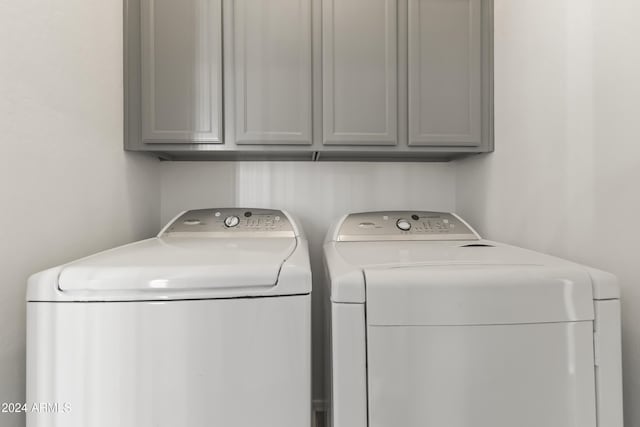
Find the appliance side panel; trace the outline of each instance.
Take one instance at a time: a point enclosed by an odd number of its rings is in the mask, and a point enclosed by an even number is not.
[[[332,319],[332,336],[331,340],[332,362],[332,403],[330,427],[367,427],[367,406],[365,312],[364,304],[340,303],[332,303],[331,313]]]
[[[595,363],[596,391],[598,427],[622,427],[623,425],[621,340],[620,300],[604,300],[602,301],[594,301],[596,320],[594,326]]]
[[[63,426],[68,427],[170,427],[177,426],[204,427],[211,426],[240,427],[264,425],[284,427],[309,427],[311,423],[310,295],[293,297],[155,302],[71,303],[29,303],[28,403],[49,402],[67,405],[70,409],[27,414],[27,427]]]
[[[47,402],[54,403],[54,390],[56,376],[54,370],[55,358],[53,352],[55,335],[53,332],[55,328],[55,320],[52,315],[51,305],[46,306],[38,303],[27,303],[26,366],[26,402],[29,406],[34,403],[41,402]],[[38,427],[47,425],[39,422],[40,415],[31,411],[26,411],[26,427]]]
[[[453,427],[596,427],[596,415],[593,346],[593,323],[589,321],[576,322],[512,325],[417,326],[368,326],[367,338],[368,354],[369,427],[401,426],[406,427],[440,426]]]

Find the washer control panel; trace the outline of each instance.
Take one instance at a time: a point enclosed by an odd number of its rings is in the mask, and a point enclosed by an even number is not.
[[[477,233],[458,217],[450,213],[423,211],[383,211],[377,212],[354,213],[347,216],[338,229],[337,241],[369,241],[392,240],[479,240]]]
[[[287,216],[281,210],[241,208],[221,208],[217,209],[207,209],[191,210],[186,212],[172,222],[163,232],[163,236],[193,235],[193,233],[204,236],[205,234],[215,237],[243,236],[248,237],[258,236],[267,237],[284,237],[295,236],[295,229]]]

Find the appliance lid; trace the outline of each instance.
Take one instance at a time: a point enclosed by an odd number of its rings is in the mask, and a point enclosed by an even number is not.
[[[348,263],[359,267],[374,266],[379,267],[427,265],[440,264],[460,264],[532,263],[534,258],[540,262],[540,258],[531,253],[511,247],[484,240],[463,240],[459,241],[386,241],[364,242],[334,242],[335,249],[339,256]]]
[[[135,293],[167,293],[200,290],[256,290],[272,288],[277,284],[280,270],[283,264],[296,248],[297,241],[295,237],[255,238],[223,238],[174,237],[168,236],[145,240],[106,251],[63,266],[58,279],[58,289],[63,292],[118,294]]]
[[[361,268],[372,267],[380,268],[387,267],[409,267],[443,265],[526,265],[555,266],[580,266],[572,262],[546,254],[522,248],[488,240],[476,240],[474,241],[384,241],[363,243],[359,242],[337,242],[333,244],[336,252],[345,262]]]
[[[432,326],[479,325],[585,321],[594,319],[591,277],[586,270],[569,265],[562,266],[518,265],[499,265],[457,264],[408,267],[380,268],[365,267],[367,323],[374,326],[414,326],[421,325]]]
[[[388,269],[391,275],[397,273],[404,278],[409,271],[419,275],[425,272],[449,269],[477,269],[478,274],[492,268],[504,270],[510,268],[518,269],[522,267],[535,268],[536,272],[552,271],[556,268],[564,268],[583,271],[588,273],[592,299],[602,300],[619,298],[619,288],[616,278],[612,274],[545,254],[500,243],[484,240],[475,241],[406,241],[346,242],[328,242],[324,247],[325,258],[329,266],[331,295],[331,301],[338,302],[365,303],[369,293],[369,285],[365,283],[362,271]]]

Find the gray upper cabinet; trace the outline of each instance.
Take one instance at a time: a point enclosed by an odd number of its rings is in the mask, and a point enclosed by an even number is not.
[[[311,111],[312,71],[311,18],[311,0],[224,0],[225,22],[229,23],[225,39],[225,71],[227,140],[233,140],[237,144],[303,144],[308,145],[312,143]]]
[[[222,45],[221,0],[141,0],[140,6],[141,46],[141,93],[142,139],[144,143],[222,143]]]
[[[397,66],[397,0],[322,0],[322,36],[323,130],[323,143],[329,145],[397,145]]]
[[[409,146],[430,145],[453,145],[466,146],[481,145],[482,138],[482,0],[408,0],[408,58]]]
[[[493,151],[493,0],[124,0],[125,149],[151,152],[165,159],[263,160],[268,159],[307,160],[444,160]]]

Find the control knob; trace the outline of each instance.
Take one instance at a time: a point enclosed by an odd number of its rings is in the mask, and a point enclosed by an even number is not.
[[[411,228],[411,223],[408,221],[404,219],[398,219],[396,223],[397,228],[403,231],[409,231]]]
[[[239,224],[240,220],[238,216],[227,216],[224,221],[224,225],[228,228],[232,228],[237,226]]]

